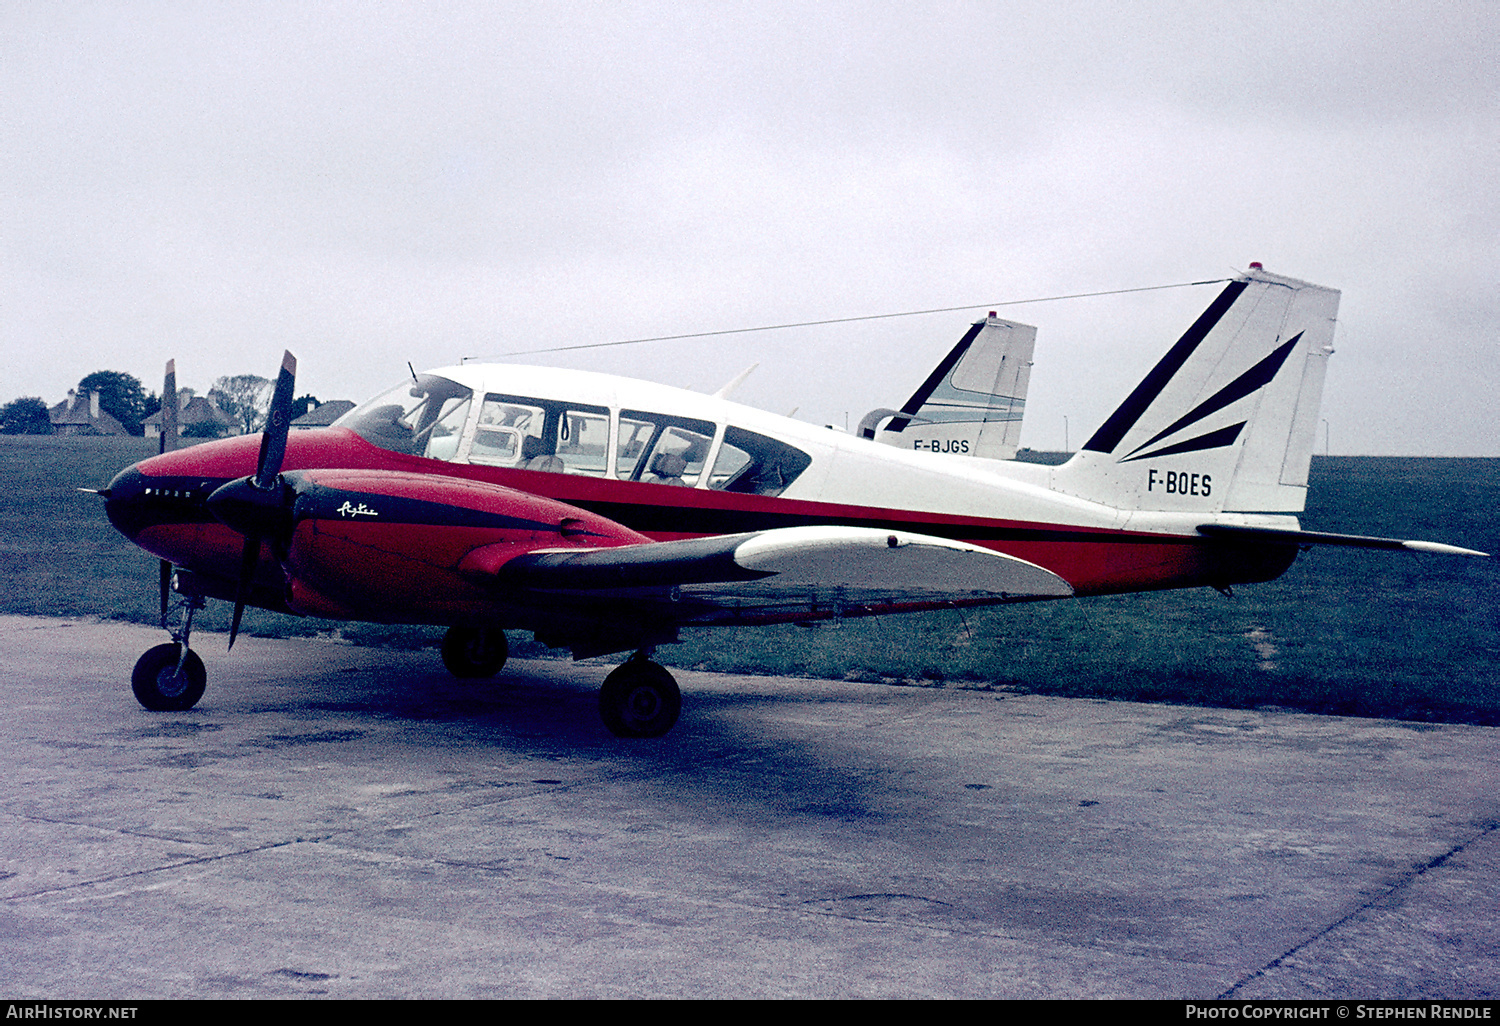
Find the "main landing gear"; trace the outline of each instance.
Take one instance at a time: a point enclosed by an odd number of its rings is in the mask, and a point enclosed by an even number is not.
[[[650,648],[641,651],[609,674],[602,686],[599,697],[599,708],[602,721],[614,735],[624,738],[649,738],[663,736],[675,725],[681,711],[681,693],[669,671],[647,658]],[[441,648],[443,663],[453,677],[464,680],[475,680],[494,677],[506,663],[508,652],[507,637],[502,630],[456,625],[447,630]]]
[[[644,738],[659,737],[667,733],[677,721],[681,708],[681,695],[675,680],[663,667],[648,659],[643,650],[610,673],[603,683],[599,698],[600,715],[607,728],[619,738]]]
[[[187,647],[194,613],[205,606],[204,598],[195,594],[184,594],[179,600],[182,616],[180,627],[169,630],[174,641],[151,648],[140,657],[132,671],[132,690],[143,708],[159,712],[185,711],[193,707],[203,695],[206,685],[206,670],[200,657]]]
[[[508,659],[508,643],[504,631],[457,625],[450,628],[444,638],[441,649],[444,665],[454,677],[461,679],[479,679],[493,677],[502,669]]]
[[[601,719],[612,733],[621,738],[646,738],[663,736],[677,722],[681,708],[680,690],[670,673],[647,657],[644,649],[608,675],[600,691],[599,704]],[[460,625],[450,628],[444,639],[441,651],[444,664],[455,678],[472,680],[493,677],[505,664],[509,650],[504,632]]]

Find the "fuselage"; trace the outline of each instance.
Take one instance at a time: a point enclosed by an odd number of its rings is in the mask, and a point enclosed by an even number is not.
[[[670,540],[817,524],[897,529],[977,544],[1035,563],[1061,576],[1081,595],[1258,581],[1277,577],[1296,555],[1290,545],[1230,545],[1199,536],[1200,513],[1132,513],[1053,490],[1051,467],[903,449],[751,409],[723,399],[626,378],[537,367],[473,364],[424,374],[356,408],[329,429],[291,432],[280,471],[301,488],[297,529],[314,558],[291,568],[271,544],[263,552],[251,601],[272,608],[344,618],[437,623],[473,619],[479,606],[503,621],[505,603],[464,560],[494,562],[510,551]],[[244,537],[215,518],[205,500],[221,485],[254,472],[261,438],[254,436],[204,443],[150,458],[122,472],[109,487],[108,514],[119,529],[149,552],[212,581],[231,582],[237,577]]]

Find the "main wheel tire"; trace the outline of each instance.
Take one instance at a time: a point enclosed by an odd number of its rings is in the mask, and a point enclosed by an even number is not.
[[[449,628],[442,644],[442,658],[446,667],[454,677],[462,679],[476,679],[492,677],[502,669],[508,659],[508,641],[503,631],[461,626]]]
[[[139,703],[148,710],[160,712],[184,711],[193,707],[204,694],[206,683],[206,672],[201,658],[191,650],[183,654],[179,643],[166,643],[150,649],[137,661],[132,674],[132,689]]]
[[[617,737],[628,738],[660,737],[668,732],[677,721],[681,708],[680,690],[672,676],[660,665],[645,659],[631,659],[609,674],[601,689],[599,702],[601,718],[608,729]]]

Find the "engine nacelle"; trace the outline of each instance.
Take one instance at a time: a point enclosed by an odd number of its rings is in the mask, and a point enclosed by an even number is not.
[[[497,485],[463,479],[371,470],[315,469],[283,475],[295,496],[291,510],[291,532],[281,559],[289,584],[288,603],[300,613],[378,621],[448,623],[472,617],[475,606],[499,599],[490,575],[511,558],[537,549],[606,547],[650,541],[647,537],[579,507]]]

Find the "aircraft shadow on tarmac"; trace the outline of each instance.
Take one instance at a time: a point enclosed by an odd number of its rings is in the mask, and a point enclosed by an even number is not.
[[[356,762],[403,748],[450,752],[462,759],[482,759],[486,753],[573,762],[591,776],[619,773],[675,777],[680,799],[747,817],[801,815],[844,822],[883,820],[881,778],[911,769],[886,766],[887,756],[807,725],[808,711],[827,699],[751,677],[744,689],[690,690],[680,730],[663,738],[620,740],[599,725],[597,681],[609,668],[558,663],[557,673],[513,663],[500,678],[478,682],[456,681],[427,654],[354,649],[346,666],[336,656],[324,666],[291,679],[248,658],[224,667],[224,681],[194,710],[169,714],[139,712],[145,722],[123,728],[120,734],[141,739],[202,740],[166,757],[171,766],[201,765],[266,751],[285,751],[320,746],[321,753],[348,753]],[[868,704],[878,707],[889,700],[874,685],[855,685],[869,690]],[[220,740],[231,720],[240,740],[225,744]],[[840,696],[840,704],[863,704],[858,697]]]

